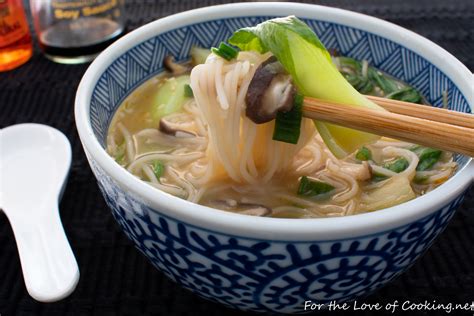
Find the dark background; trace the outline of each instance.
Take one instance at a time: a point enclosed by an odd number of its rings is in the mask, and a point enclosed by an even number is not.
[[[121,231],[106,206],[87,163],[74,124],[73,108],[75,92],[81,77],[88,65],[67,66],[53,63],[43,58],[35,42],[35,54],[28,63],[15,70],[0,74],[0,128],[23,122],[34,122],[52,125],[65,133],[71,142],[73,150],[73,162],[68,184],[60,207],[63,223],[79,265],[81,276],[75,292],[69,297],[57,303],[44,304],[36,302],[28,296],[24,284],[14,238],[6,217],[0,212],[0,315],[201,315],[239,315],[244,314],[201,299],[171,282],[157,270],[137,251]],[[474,187],[471,187],[467,197],[446,230],[423,257],[407,272],[368,298],[364,301],[385,303],[409,300],[415,302],[465,303],[474,301]],[[370,0],[362,1],[336,0],[312,2],[365,13],[390,21],[419,33],[440,45],[454,55],[474,72],[474,0],[433,1],[417,0]],[[126,11],[130,30],[163,16],[198,7],[232,1],[198,0],[166,1],[126,0]],[[432,312],[427,311],[407,314],[446,315],[444,311]],[[472,315],[474,312],[452,312],[451,315]],[[371,313],[357,312],[359,316]],[[333,316],[341,313],[326,313]]]

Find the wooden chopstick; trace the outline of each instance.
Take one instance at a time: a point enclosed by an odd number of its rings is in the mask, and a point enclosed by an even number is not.
[[[474,128],[474,122],[473,115],[471,114],[434,107],[407,102],[366,95],[366,97],[375,103],[383,107],[390,112],[436,121],[470,128]]]
[[[379,135],[386,136],[431,147],[463,154],[474,157],[474,128],[471,128],[412,116],[366,108],[347,106],[342,106],[339,104],[313,98],[305,97],[303,108],[303,116]],[[473,123],[474,115],[466,117],[469,127]],[[425,111],[430,112],[432,108],[426,107]],[[435,118],[442,120],[441,116]]]

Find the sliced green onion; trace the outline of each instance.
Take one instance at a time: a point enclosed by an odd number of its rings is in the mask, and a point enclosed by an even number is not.
[[[388,177],[380,173],[373,171],[372,174],[372,181],[377,182],[378,182],[388,179]]]
[[[425,147],[419,151],[419,162],[416,169],[418,171],[424,171],[429,169],[432,168],[435,163],[439,161],[442,151],[440,150]]]
[[[300,134],[301,123],[302,117],[302,108],[304,96],[297,93],[295,96],[293,106],[291,110],[286,112],[278,112],[275,120],[275,124],[273,136],[273,140],[280,141],[288,143],[297,144]]]
[[[355,88],[360,92],[358,93],[364,94],[368,94],[373,91],[374,87],[374,86],[370,80],[366,79],[357,87]]]
[[[399,173],[405,170],[409,165],[409,163],[407,159],[403,157],[400,157],[395,160],[388,162],[383,165],[383,168],[390,170],[396,173]],[[387,176],[377,172],[373,171],[372,174],[372,181],[377,182],[388,179],[388,177]]]
[[[417,172],[414,177],[413,182],[419,184],[424,184],[429,178],[429,176],[423,175],[423,176],[418,174]]]
[[[355,88],[357,86],[363,81],[363,79],[360,75],[354,74],[348,74],[346,75],[345,76],[346,80]]]
[[[368,94],[370,92],[374,89],[374,85],[372,83],[368,78],[364,78],[363,76],[355,74],[350,74],[345,76],[346,80],[360,93],[364,94]]]
[[[371,159],[372,158],[372,154],[370,150],[366,147],[365,146],[358,150],[358,151],[356,154],[355,158],[361,161],[367,161]]]
[[[373,68],[369,68],[368,73],[368,77],[377,85],[387,94],[391,93],[397,90],[397,87],[395,83],[391,80],[385,77],[382,73],[378,71]]]
[[[422,102],[422,98],[419,92],[415,89],[411,87],[406,87],[404,88],[393,92],[387,95],[386,94],[386,98],[408,102],[416,103],[420,103]]]
[[[355,73],[361,71],[362,67],[361,62],[355,59],[349,57],[339,56],[335,59],[337,59],[337,64],[341,65],[338,67],[343,73],[345,69],[343,68],[351,68],[354,72]]]
[[[211,50],[213,53],[227,60],[231,60],[237,57],[238,53],[238,52],[235,48],[224,42],[221,42],[218,48],[212,47]]]
[[[319,181],[314,180],[310,180],[307,176],[303,176],[300,180],[300,183],[297,192],[298,195],[302,196],[311,197],[315,197],[320,196],[334,190],[333,186],[327,183]]]
[[[362,75],[363,63],[351,58],[345,57],[335,57],[337,67],[351,85],[361,94],[372,94],[374,90],[375,85],[379,87],[386,94],[386,98],[408,102],[417,103],[422,103],[423,100],[421,94],[415,89],[401,82],[394,78],[387,75],[373,67],[369,66],[367,70],[367,76]]]
[[[409,165],[409,163],[407,159],[403,157],[401,157],[391,162],[386,163],[383,167],[394,172],[399,173],[405,170]]]
[[[188,98],[193,98],[194,96],[193,91],[190,85],[188,84],[187,83],[184,87],[184,96]]]
[[[162,177],[164,173],[165,167],[162,161],[156,160],[155,159],[152,163],[152,169],[154,174],[159,181],[161,177]]]

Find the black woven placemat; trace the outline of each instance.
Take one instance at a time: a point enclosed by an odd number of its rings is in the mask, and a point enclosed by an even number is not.
[[[53,63],[43,58],[36,46],[34,56],[27,64],[13,71],[0,74],[0,127],[26,122],[44,123],[58,128],[68,136],[73,148],[73,163],[67,187],[60,207],[62,220],[79,265],[81,277],[75,292],[63,301],[47,304],[38,303],[29,297],[25,289],[16,247],[11,229],[5,216],[0,213],[0,315],[227,315],[239,315],[244,314],[204,300],[174,284],[150,264],[134,247],[120,230],[105,204],[84,156],[74,125],[73,108],[75,91],[87,65],[67,66]],[[439,237],[427,253],[407,272],[363,301],[386,303],[396,301],[459,303],[472,302],[474,298],[474,188],[471,188],[466,199],[444,233]],[[406,27],[436,42],[462,61],[470,70],[474,72],[474,0],[433,1],[423,0],[412,1],[372,0],[362,1],[340,0],[315,2],[374,15]],[[213,0],[156,1],[150,0],[127,0],[128,26],[132,29],[157,18],[188,9],[226,2]],[[407,314],[446,315],[445,311],[425,311]],[[371,315],[371,312],[357,312],[358,315]]]

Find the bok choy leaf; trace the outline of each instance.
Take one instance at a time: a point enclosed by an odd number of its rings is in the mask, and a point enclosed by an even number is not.
[[[291,76],[300,93],[304,95],[344,104],[350,104],[355,107],[363,107],[383,110],[382,108],[370,101],[353,88],[349,82],[341,75],[332,61],[330,55],[315,33],[303,22],[293,16],[278,18],[266,21],[254,27],[243,28],[235,32],[228,42],[242,50],[251,50],[263,53],[270,51],[279,61]],[[376,141],[379,137],[371,134],[331,124],[315,121],[316,125],[320,134],[328,147],[336,157],[341,158],[346,156],[366,144]]]
[[[185,93],[186,85],[190,85],[190,79],[189,75],[181,75],[183,76],[169,78],[165,80],[164,84],[159,88],[155,97],[154,103],[155,105],[151,111],[152,115],[153,122],[157,125],[160,119],[165,116],[178,111],[181,109],[187,98]]]

